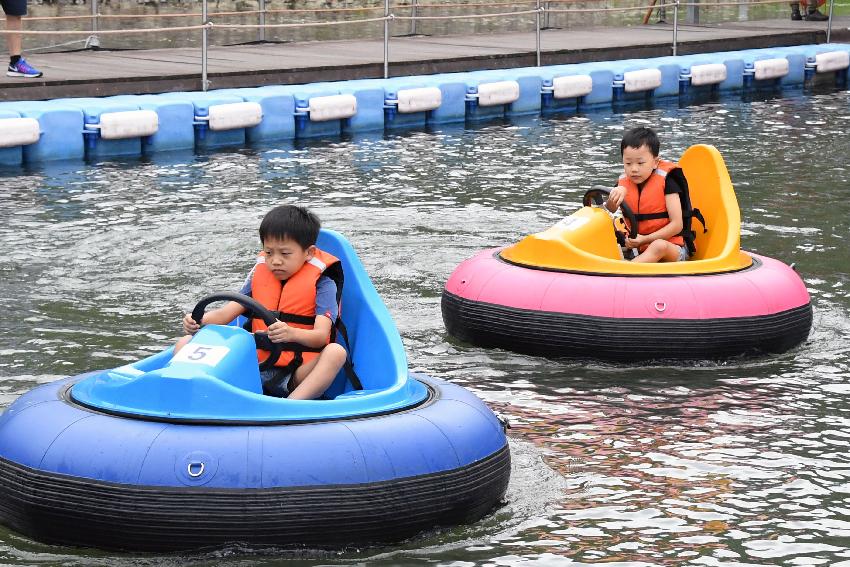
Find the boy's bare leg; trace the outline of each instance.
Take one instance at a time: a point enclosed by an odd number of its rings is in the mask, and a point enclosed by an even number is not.
[[[295,372],[291,380],[292,389],[287,399],[315,399],[321,396],[331,384],[345,361],[347,355],[345,350],[339,343],[331,343],[326,346],[316,358],[300,366]]]
[[[9,53],[10,56],[21,55],[22,51],[22,38],[21,34],[12,33],[10,34],[6,34],[6,41]],[[6,16],[6,31],[22,31],[22,16]]]
[[[679,257],[679,247],[665,240],[656,240],[651,242],[647,249],[634,259],[631,262],[646,263],[653,263],[662,261],[671,262],[677,261]]]
[[[178,352],[191,340],[192,336],[190,335],[185,335],[180,339],[176,342],[173,353],[174,355]]]

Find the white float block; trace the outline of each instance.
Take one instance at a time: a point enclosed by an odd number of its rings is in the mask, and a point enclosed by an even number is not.
[[[349,118],[355,115],[357,111],[357,100],[353,94],[339,94],[326,96],[314,97],[309,99],[309,116],[311,121],[325,121]]]
[[[590,75],[571,75],[567,76],[557,77],[553,79],[553,95],[555,99],[574,98],[584,96],[592,92],[593,84],[592,79]]]
[[[507,104],[511,103],[519,99],[520,92],[519,83],[516,81],[500,81],[498,82],[478,84],[478,104],[481,106],[491,106]]]
[[[426,87],[422,88],[408,89],[398,90],[397,95],[398,103],[397,108],[399,113],[409,113],[427,111],[433,110],[440,107],[442,103],[442,91],[436,87]]]
[[[834,51],[830,52],[822,53],[816,55],[816,68],[818,73],[832,72],[849,68],[850,66],[850,52],[844,51]]]
[[[783,77],[789,73],[789,60],[784,58],[778,58],[759,60],[754,61],[753,65],[754,71],[754,80],[763,80]]]
[[[2,118],[0,121],[0,147],[13,147],[32,144],[39,141],[40,131],[39,122],[33,118]]]
[[[252,127],[258,125],[262,120],[263,114],[261,105],[256,102],[239,102],[214,105],[210,106],[208,110],[209,128],[215,131],[228,130]]]
[[[721,83],[727,79],[727,69],[725,64],[721,63],[693,65],[691,68],[691,85],[697,86],[717,84]]]
[[[158,114],[152,110],[135,110],[133,111],[107,112],[100,115],[100,125],[88,125],[86,127],[99,126],[101,139],[122,139],[149,136],[155,134],[158,130]]]
[[[660,87],[662,83],[662,75],[660,69],[640,69],[642,70],[629,71],[624,73],[624,88],[625,92],[640,92],[654,89]]]

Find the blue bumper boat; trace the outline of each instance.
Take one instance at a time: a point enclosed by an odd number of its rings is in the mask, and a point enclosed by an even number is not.
[[[476,396],[458,386],[409,371],[400,336],[352,247],[337,233],[322,230],[318,246],[341,259],[346,279],[342,299],[342,316],[348,328],[349,352],[363,389],[355,389],[343,370],[321,400],[303,401],[263,396],[253,335],[238,326],[204,326],[177,358],[168,350],[128,365],[67,378],[39,387],[21,396],[0,417],[0,524],[43,542],[124,550],[171,551],[238,543],[279,547],[335,548],[396,542],[433,527],[473,521],[488,513],[504,497],[510,473],[510,455],[503,424]]]

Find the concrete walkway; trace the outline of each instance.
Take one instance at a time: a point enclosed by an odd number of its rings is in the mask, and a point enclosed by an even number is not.
[[[37,100],[66,97],[153,93],[200,89],[201,52],[197,47],[124,51],[88,51],[31,55],[28,59],[45,74],[41,79],[20,79],[0,76],[0,100]],[[211,89],[383,77],[383,41],[331,41],[300,43],[270,43],[209,48],[208,66]],[[412,75],[487,69],[535,66],[535,33],[506,33],[502,34],[434,37],[420,36],[392,38],[390,45],[390,76]],[[626,28],[554,29],[542,31],[542,65],[671,55],[672,24],[653,24]],[[678,53],[682,54],[826,42],[826,23],[783,20],[763,20],[754,22],[735,22],[712,26],[679,26]],[[832,42],[850,41],[850,16],[833,21]]]

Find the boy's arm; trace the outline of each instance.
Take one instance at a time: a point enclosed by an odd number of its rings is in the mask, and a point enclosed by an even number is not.
[[[228,302],[222,307],[206,312],[202,318],[202,325],[214,324],[223,325],[229,323],[239,315],[243,314],[246,310],[242,305],[236,302]]]
[[[202,324],[218,324],[223,325],[228,323],[245,312],[245,308],[241,304],[234,302],[227,302],[223,307],[206,312],[202,318]],[[192,313],[187,313],[183,319],[183,330],[188,334],[194,334],[200,329],[200,325],[192,317]]]

